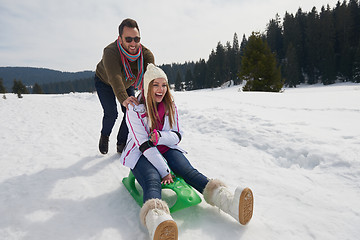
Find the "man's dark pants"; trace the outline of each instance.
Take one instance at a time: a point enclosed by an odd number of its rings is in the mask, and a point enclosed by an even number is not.
[[[113,127],[118,116],[117,105],[116,101],[117,101],[111,86],[104,83],[95,74],[95,87],[97,91],[98,96],[102,106],[104,115],[103,115],[101,135],[110,136]],[[121,105],[121,109],[123,113],[123,118],[119,130],[117,137],[117,145],[121,144],[126,143],[128,133],[128,129],[126,123],[125,116],[126,118],[126,108]],[[135,96],[135,91],[133,85],[126,90],[128,96]]]

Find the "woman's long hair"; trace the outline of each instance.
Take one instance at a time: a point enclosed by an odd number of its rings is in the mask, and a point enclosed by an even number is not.
[[[144,101],[142,97],[141,102],[145,104],[147,110],[147,114],[151,133],[155,128],[156,130],[158,127],[157,125],[158,119],[162,121],[164,119],[160,119],[157,108],[157,104],[154,98],[153,85],[154,80],[152,80],[149,84],[148,93]],[[168,84],[166,84],[167,90],[165,95],[162,101],[164,103],[165,107],[165,115],[167,115],[169,119],[170,127],[172,128],[175,122],[175,110],[174,101]]]

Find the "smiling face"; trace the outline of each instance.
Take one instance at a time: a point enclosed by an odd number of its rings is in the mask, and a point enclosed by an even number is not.
[[[151,86],[152,92],[152,96],[156,103],[160,103],[163,99],[167,92],[168,88],[167,82],[166,79],[162,78],[157,78],[152,81],[152,88]]]
[[[125,26],[123,29],[122,35],[120,37],[120,42],[123,48],[129,53],[133,55],[137,53],[140,46],[140,42],[135,42],[134,38],[140,38],[140,34],[137,28],[130,28]],[[126,39],[126,38],[130,38],[128,37],[132,38],[131,42],[127,42]]]

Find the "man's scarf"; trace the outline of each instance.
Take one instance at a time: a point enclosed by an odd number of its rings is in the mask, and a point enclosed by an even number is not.
[[[125,73],[126,81],[131,80],[135,78],[135,76],[132,72],[129,62],[133,62],[139,59],[138,64],[138,74],[135,82],[134,85],[135,88],[140,90],[144,87],[142,86],[144,71],[144,65],[143,60],[142,45],[140,44],[139,50],[137,54],[133,55],[128,53],[122,46],[120,43],[120,37],[119,35],[117,42],[118,47],[121,57],[121,58],[124,68]]]

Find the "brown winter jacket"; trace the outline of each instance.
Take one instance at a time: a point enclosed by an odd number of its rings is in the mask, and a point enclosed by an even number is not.
[[[96,75],[106,84],[111,86],[116,97],[121,104],[129,97],[126,91],[137,79],[126,81],[120,54],[117,45],[117,40],[104,48],[103,55],[101,60],[98,64],[96,70]],[[142,49],[144,61],[144,72],[149,63],[154,63],[154,57],[151,51],[142,45]],[[138,68],[137,61],[133,62],[129,62],[133,74],[136,76],[138,75]]]

